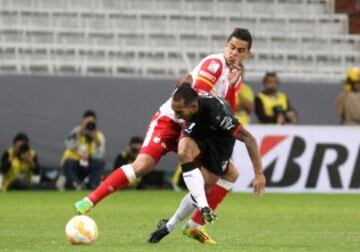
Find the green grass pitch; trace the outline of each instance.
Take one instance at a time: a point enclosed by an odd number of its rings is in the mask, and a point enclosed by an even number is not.
[[[97,206],[89,215],[97,222],[99,229],[99,238],[94,246],[71,246],[65,239],[64,231],[66,222],[74,215],[72,207],[73,202],[85,196],[87,192],[23,192],[0,193],[0,251],[146,251],[168,251],[172,252],[197,251],[292,251],[360,251],[360,204],[359,195],[285,194],[266,194],[262,199],[257,199],[250,194],[230,194],[217,211],[219,218],[216,223],[208,227],[208,231],[218,244],[214,245],[204,245],[181,235],[181,225],[159,244],[148,244],[146,240],[148,235],[154,228],[160,218],[169,217],[176,208],[184,193],[178,193],[167,191],[124,191],[113,194]]]

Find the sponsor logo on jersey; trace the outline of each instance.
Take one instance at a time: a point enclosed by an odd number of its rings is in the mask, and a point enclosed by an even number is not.
[[[161,138],[157,136],[153,138],[153,142],[157,144],[160,143],[161,139]]]
[[[226,130],[229,130],[235,127],[235,124],[234,126],[233,121],[231,117],[225,116],[222,121],[221,120],[220,127],[221,127]]]
[[[214,61],[211,61],[208,67],[209,72],[213,73],[214,74],[216,73],[220,66],[220,64],[216,61],[212,60]]]
[[[202,70],[199,72],[199,76],[205,77],[207,79],[213,82],[217,81],[216,80],[216,77],[211,74],[208,72]]]

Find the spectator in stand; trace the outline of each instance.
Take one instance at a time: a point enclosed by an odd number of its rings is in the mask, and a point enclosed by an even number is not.
[[[258,119],[260,123],[265,124],[295,124],[297,121],[297,114],[290,104],[289,100],[286,94],[278,90],[279,80],[277,76],[276,72],[267,72],[263,78],[264,90],[258,93],[255,99],[255,111]]]
[[[141,137],[137,136],[133,136],[130,140],[128,146],[117,155],[115,161],[114,160],[113,170],[124,165],[132,163],[136,158],[142,146],[143,140]]]
[[[237,98],[236,105],[237,109],[235,113],[235,115],[239,121],[242,125],[246,125],[250,124],[251,120],[251,116],[249,115],[254,111],[255,105],[255,101],[254,103],[255,98],[254,93],[251,87],[247,84],[243,82],[242,83],[239,87],[239,91],[237,93]],[[244,80],[244,68],[242,64],[240,64],[241,72],[241,79]]]
[[[96,121],[97,117],[94,111],[89,110],[84,113],[81,123],[72,130],[65,141],[66,149],[63,155],[61,163],[64,169],[66,179],[66,183],[65,185],[66,189],[75,189],[79,190],[85,188],[90,189],[94,189],[100,184],[101,178],[105,163],[104,159],[105,151],[105,138],[102,132],[97,127]],[[85,180],[88,176],[88,182]]]
[[[1,171],[3,174],[2,191],[13,190],[27,190],[32,188],[33,182],[32,184],[33,175],[40,174],[40,168],[37,157],[36,153],[30,146],[29,140],[27,135],[23,133],[18,133],[13,140],[13,146],[9,148],[3,153],[1,163]]]
[[[346,76],[346,81],[344,86],[344,90],[338,97],[336,101],[336,113],[340,120],[343,125],[360,125],[360,68],[355,67],[348,70]]]

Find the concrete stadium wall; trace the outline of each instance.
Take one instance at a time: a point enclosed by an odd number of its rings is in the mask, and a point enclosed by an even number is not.
[[[83,77],[16,76],[15,76],[0,76],[0,153],[11,144],[13,136],[19,131],[24,131],[29,135],[32,146],[37,150],[41,163],[46,166],[58,166],[64,147],[64,140],[68,133],[80,120],[83,113],[86,109],[94,109],[98,115],[98,125],[106,135],[107,141],[107,152],[106,157],[107,165],[111,166],[116,154],[125,146],[132,135],[139,135],[144,136],[149,119],[159,106],[169,97],[176,80],[158,80],[115,78]],[[329,125],[339,124],[334,113],[334,99],[341,90],[341,85],[307,84],[294,83],[281,85],[281,89],[289,94],[292,103],[299,113],[300,117],[300,124]],[[175,155],[169,155],[160,164],[160,169],[172,169],[176,164]],[[261,89],[261,83],[251,83],[257,92]]]

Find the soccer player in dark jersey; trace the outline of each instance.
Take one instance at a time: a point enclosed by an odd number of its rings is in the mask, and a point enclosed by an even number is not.
[[[173,93],[171,105],[177,117],[187,121],[187,125],[183,131],[183,140],[187,141],[187,149],[182,151],[180,145],[178,152],[183,171],[183,175],[189,178],[185,182],[191,194],[194,203],[203,213],[210,223],[216,216],[208,206],[204,186],[204,179],[200,171],[200,166],[194,160],[201,153],[201,165],[220,178],[228,172],[228,164],[231,157],[236,139],[242,141],[245,145],[253,165],[255,176],[253,183],[255,195],[259,196],[263,193],[265,185],[265,179],[261,159],[255,139],[237,120],[227,102],[213,95],[198,95],[196,91],[191,88],[190,84],[184,83]],[[156,231],[150,234],[149,242],[155,243],[158,242],[172,230],[167,224],[167,220],[161,220]],[[186,209],[181,209],[185,213],[190,212]]]

